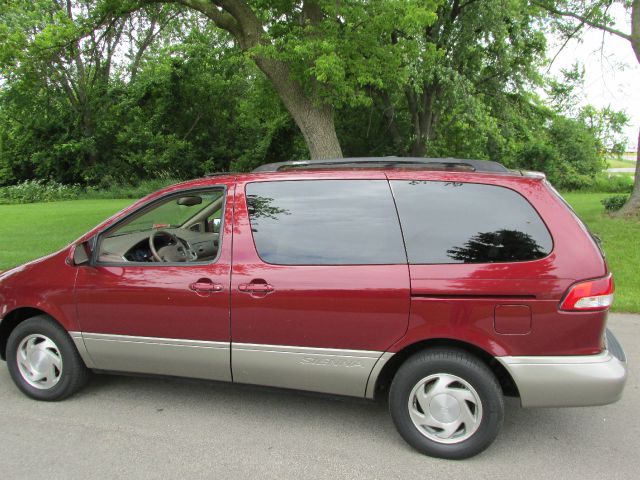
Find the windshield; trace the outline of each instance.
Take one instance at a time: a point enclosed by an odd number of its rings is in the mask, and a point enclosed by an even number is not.
[[[118,236],[136,231],[142,231],[155,229],[174,228],[179,228],[208,208],[216,201],[222,198],[223,192],[218,190],[177,197],[173,197],[157,205],[119,228],[108,237]],[[194,205],[189,203],[194,199],[202,201]]]

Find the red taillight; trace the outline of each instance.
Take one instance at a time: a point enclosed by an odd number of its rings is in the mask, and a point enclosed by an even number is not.
[[[560,309],[566,311],[593,311],[604,310],[610,307],[613,301],[614,285],[612,275],[610,274],[605,277],[600,278],[577,283],[571,286],[565,296],[560,305]]]

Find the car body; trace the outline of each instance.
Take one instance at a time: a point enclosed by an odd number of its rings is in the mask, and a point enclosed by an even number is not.
[[[542,175],[509,171],[488,163],[459,160],[351,159],[338,162],[293,162],[273,165],[258,172],[212,176],[168,187],[131,205],[58,252],[0,275],[0,351],[20,389],[33,397],[47,400],[65,397],[74,388],[62,385],[61,361],[72,369],[169,375],[289,388],[374,399],[388,390],[395,424],[408,442],[428,454],[450,458],[468,457],[486,448],[500,428],[502,394],[518,396],[524,407],[601,405],[617,401],[627,379],[625,354],[605,325],[614,287],[605,259],[594,238]],[[34,316],[64,332],[80,357],[67,361],[59,343],[67,341],[60,331],[39,337],[37,324],[19,334],[19,327]],[[48,365],[51,375],[33,373],[40,365]],[[453,420],[463,410],[468,421]],[[180,221],[173,225],[157,212]],[[421,427],[425,414],[433,425]],[[462,240],[451,246],[451,237]]]

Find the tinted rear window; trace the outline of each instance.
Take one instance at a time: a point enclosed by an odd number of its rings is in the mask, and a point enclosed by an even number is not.
[[[254,240],[258,253],[264,262],[275,264],[296,265],[394,264],[406,263],[406,256],[392,195],[387,182],[383,180],[305,180],[250,183],[246,187],[247,203]]]
[[[553,244],[548,230],[536,211],[524,197],[512,190],[502,187],[480,184],[452,182],[418,181],[392,181],[391,183],[400,217],[410,264],[486,263],[528,261],[545,257],[551,252]]]

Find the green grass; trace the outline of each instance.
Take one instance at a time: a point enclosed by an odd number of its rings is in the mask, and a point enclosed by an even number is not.
[[[52,252],[64,246],[112,214],[130,204],[132,200],[122,199],[118,200],[107,199],[103,200],[85,200],[17,205],[0,205],[0,271]],[[604,209],[600,201],[611,194],[597,193],[568,193],[564,196],[594,233],[602,239],[608,262],[615,276],[616,286],[616,299],[613,311],[635,312],[640,313],[640,276],[637,271],[640,266],[640,221],[615,219],[605,214]]]
[[[640,276],[637,271],[640,266],[640,222],[633,220],[625,220],[613,218],[604,213],[604,209],[600,201],[611,194],[602,193],[568,193],[563,195],[574,208],[583,221],[589,226],[590,230],[602,240],[608,264],[614,275],[616,288],[614,311],[640,313]]]
[[[58,250],[119,210],[132,203],[130,199],[118,200],[85,200],[15,205],[0,205],[0,271],[4,270],[30,260]]]
[[[636,162],[619,159],[608,159],[607,161],[608,167],[606,168],[635,168],[635,163]]]

